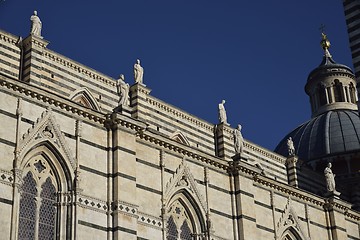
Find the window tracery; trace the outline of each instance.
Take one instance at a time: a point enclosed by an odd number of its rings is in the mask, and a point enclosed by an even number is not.
[[[194,225],[190,216],[187,210],[183,204],[178,200],[171,205],[171,206],[168,211],[169,219],[168,217],[167,226],[167,240],[192,240],[193,238],[194,231],[193,226]]]
[[[18,239],[21,240],[26,239],[45,240],[54,239],[55,235],[56,219],[57,212],[56,203],[57,184],[52,170],[50,166],[44,158],[40,154],[27,164],[24,170],[23,184],[21,189],[21,193],[19,213]]]

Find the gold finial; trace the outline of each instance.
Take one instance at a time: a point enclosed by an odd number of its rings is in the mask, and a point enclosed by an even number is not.
[[[329,40],[328,40],[327,36],[324,32],[320,33],[322,34],[322,39],[320,43],[320,44],[324,51],[326,51],[330,48],[330,44],[331,45]]]
[[[327,35],[325,33],[325,25],[323,24],[321,24],[319,28],[320,31],[322,36],[322,39],[320,43],[321,46],[325,52],[330,48],[330,42],[327,38]]]

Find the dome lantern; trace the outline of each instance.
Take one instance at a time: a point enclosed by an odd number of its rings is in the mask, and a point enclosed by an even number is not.
[[[320,43],[321,46],[324,51],[323,59],[319,66],[316,68],[309,74],[305,88],[305,92],[309,95],[312,113],[312,117],[314,117],[331,110],[345,109],[352,110],[357,110],[356,80],[352,70],[348,67],[344,65],[336,63],[333,59],[329,51],[330,46],[330,42],[325,33],[322,33],[322,37]]]

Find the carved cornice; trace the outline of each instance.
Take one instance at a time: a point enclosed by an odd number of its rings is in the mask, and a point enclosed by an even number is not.
[[[75,71],[83,74],[88,77],[93,79],[99,82],[104,83],[110,86],[115,87],[116,87],[116,81],[107,76],[101,74],[92,69],[90,69],[86,67],[79,63],[77,63],[72,60],[66,58],[66,57],[59,55],[56,53],[52,52],[48,50],[44,52],[44,57],[50,60],[62,65]]]
[[[301,200],[318,206],[323,207],[325,203],[325,201],[323,198],[317,197],[309,193],[303,191],[299,189],[294,188],[290,186],[276,181],[266,177],[259,175],[255,175],[254,177],[254,181],[256,184],[260,184],[274,190],[278,192],[284,193],[286,195],[294,197]]]
[[[0,31],[0,40],[3,41],[7,42],[11,44],[16,45],[18,41],[19,38],[14,36],[10,34],[6,34],[5,32]]]
[[[146,127],[146,124],[137,120],[124,116],[125,115],[116,114],[112,113],[114,114],[108,114],[106,115],[105,126],[112,129],[119,127],[119,126],[127,128],[133,130],[137,132],[143,131]]]
[[[164,103],[157,99],[150,96],[146,99],[148,103],[156,107],[162,111],[162,112],[166,112],[172,115],[176,118],[180,118],[185,120],[212,133],[213,133],[214,125],[200,120],[193,116],[189,114],[184,113],[183,111],[179,110],[172,106],[168,104]]]
[[[136,133],[137,137],[143,140],[147,141],[151,143],[167,149],[180,154],[184,156],[192,158],[219,168],[226,170],[228,169],[228,165],[227,161],[221,160],[214,157],[208,156],[205,154],[195,150],[190,147],[184,146],[186,145],[177,144],[173,141],[171,141],[168,139],[154,134],[148,131],[140,131]]]
[[[33,35],[30,35],[23,40],[23,45],[26,49],[27,48],[32,44],[37,47],[43,48],[47,48],[46,47],[49,43],[49,42],[43,39],[37,37]]]
[[[285,165],[286,159],[287,158],[262,148],[252,143],[245,141],[244,143],[244,147],[248,149],[258,153],[263,156],[269,157],[270,159]]]
[[[105,118],[103,114],[96,112],[81,106],[61,97],[56,96],[56,95],[29,85],[25,83],[13,80],[9,77],[6,77],[0,74],[0,86],[8,88],[21,94],[43,102],[56,107],[60,108],[77,115],[88,119],[95,122],[102,124],[105,122]]]
[[[351,219],[358,221],[360,221],[360,213],[352,211],[351,212],[347,211],[345,211],[345,216]]]

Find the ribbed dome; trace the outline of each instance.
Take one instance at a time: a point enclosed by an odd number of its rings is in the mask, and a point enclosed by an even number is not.
[[[359,112],[352,110],[336,110],[332,111],[329,111],[311,119],[311,120],[301,125],[287,135],[278,145],[274,151],[280,154],[286,156],[288,155],[287,144],[287,139],[292,136],[295,148],[295,153],[301,160],[311,160],[320,158],[329,155],[352,152],[353,151],[360,150],[360,125]]]

